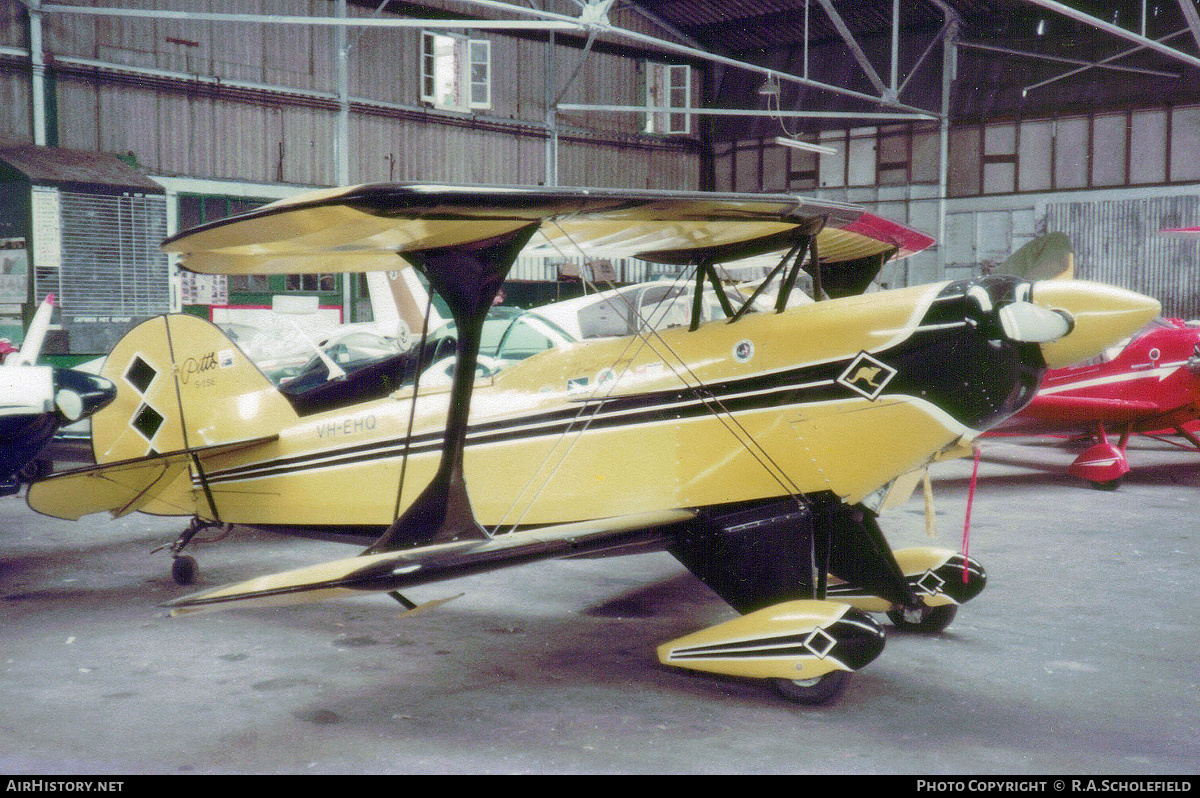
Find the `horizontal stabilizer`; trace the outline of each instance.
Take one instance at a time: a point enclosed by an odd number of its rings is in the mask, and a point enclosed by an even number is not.
[[[163,514],[194,514],[196,510],[193,499],[189,460],[195,456],[203,462],[204,458],[248,448],[276,440],[277,434],[220,444],[179,450],[162,454],[155,454],[58,473],[32,484],[28,490],[27,503],[37,512],[54,517],[73,520],[95,512],[110,511],[116,518],[147,507],[152,501],[166,504],[156,509]]]
[[[686,510],[665,510],[512,532],[481,540],[452,541],[388,552],[352,557],[287,571],[185,596],[168,603],[174,615],[220,608],[234,604],[245,606],[280,606],[354,595],[367,591],[393,592],[402,588],[460,576],[486,568],[491,569],[596,550],[651,536],[664,528],[692,521],[696,513]]]

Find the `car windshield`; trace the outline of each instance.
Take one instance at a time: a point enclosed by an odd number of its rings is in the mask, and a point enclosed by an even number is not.
[[[321,349],[328,359],[347,372],[351,372],[402,353],[401,347],[395,339],[364,332],[356,332],[328,339],[320,344]],[[302,368],[290,374],[285,373],[277,374],[280,384],[320,375],[325,380],[328,376],[328,367],[324,358],[314,354]]]

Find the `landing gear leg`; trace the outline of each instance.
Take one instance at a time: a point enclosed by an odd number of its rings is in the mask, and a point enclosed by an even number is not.
[[[1177,426],[1175,429],[1178,434],[1183,437],[1199,450],[1200,450],[1200,438],[1182,426]]]
[[[870,663],[884,648],[884,631],[872,617],[842,601],[829,600],[829,575],[841,578],[848,571],[900,606],[919,604],[872,519],[833,496],[802,497],[770,503],[736,506],[711,514],[667,550],[739,613],[741,617],[659,646],[660,662],[692,670],[763,679],[787,699],[806,705],[828,704],[838,699],[848,686],[852,673]]]
[[[1123,430],[1118,444],[1114,445],[1110,443],[1103,424],[1097,424],[1094,436],[1095,444],[1077,457],[1068,470],[1072,475],[1085,480],[1095,489],[1110,491],[1119,487],[1122,477],[1130,470],[1125,452],[1130,432],[1129,425]]]
[[[222,524],[217,522],[202,520],[198,516],[192,518],[191,522],[178,539],[168,546],[160,546],[152,551],[156,552],[168,547],[173,559],[171,571],[173,580],[178,584],[185,585],[193,583],[198,573],[198,564],[194,558],[181,552],[187,547],[198,533],[206,529],[215,528],[221,530],[220,534],[205,542],[213,542],[223,539],[232,531],[232,524]]]

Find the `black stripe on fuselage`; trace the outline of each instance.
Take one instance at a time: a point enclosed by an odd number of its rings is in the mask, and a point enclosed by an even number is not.
[[[954,282],[944,287],[910,335],[885,350],[871,353],[872,358],[896,372],[874,401],[891,398],[917,398],[938,407],[965,427],[980,430],[1015,412],[1031,399],[1045,367],[1038,346],[1005,340],[992,311],[983,309],[969,291],[976,286],[984,287],[997,307],[1022,282],[1013,277],[993,277]],[[597,399],[580,397],[579,405],[539,414],[479,423],[468,428],[466,443],[471,447],[590,430],[678,421],[716,413],[734,413],[866,397],[837,381],[857,355],[826,362],[705,385]],[[405,439],[396,438],[313,452],[208,473],[209,484],[266,477],[401,457],[406,451]],[[441,450],[441,430],[414,436],[407,444],[407,454],[418,455]]]
[[[839,361],[705,386],[701,389],[682,389],[583,401],[581,407],[472,425],[467,434],[467,445],[484,445],[580,431],[639,425],[699,417],[715,412],[736,412],[857,397],[856,393],[835,383],[831,376],[840,373],[848,361]],[[280,475],[320,468],[342,466],[402,456],[406,448],[404,439],[395,438],[314,452],[207,473],[208,484]],[[408,443],[407,451],[410,456],[439,451],[442,445],[441,430],[414,436]]]

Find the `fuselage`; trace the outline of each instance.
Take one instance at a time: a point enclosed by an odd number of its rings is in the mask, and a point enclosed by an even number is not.
[[[1011,296],[1020,282],[1009,278],[986,278],[869,294],[703,325],[693,332],[682,326],[649,335],[578,343],[541,352],[475,385],[464,462],[474,514],[485,527],[559,523],[640,511],[702,506],[827,491],[855,503],[900,474],[925,464],[935,453],[1006,418],[1030,399],[1045,367],[1038,345],[1007,340],[991,307]],[[402,469],[401,508],[430,480],[440,457],[447,392],[421,393],[415,407],[408,389],[382,399],[300,418],[282,428],[277,442],[211,459],[204,475],[223,521],[274,526],[384,526],[393,519]]]

